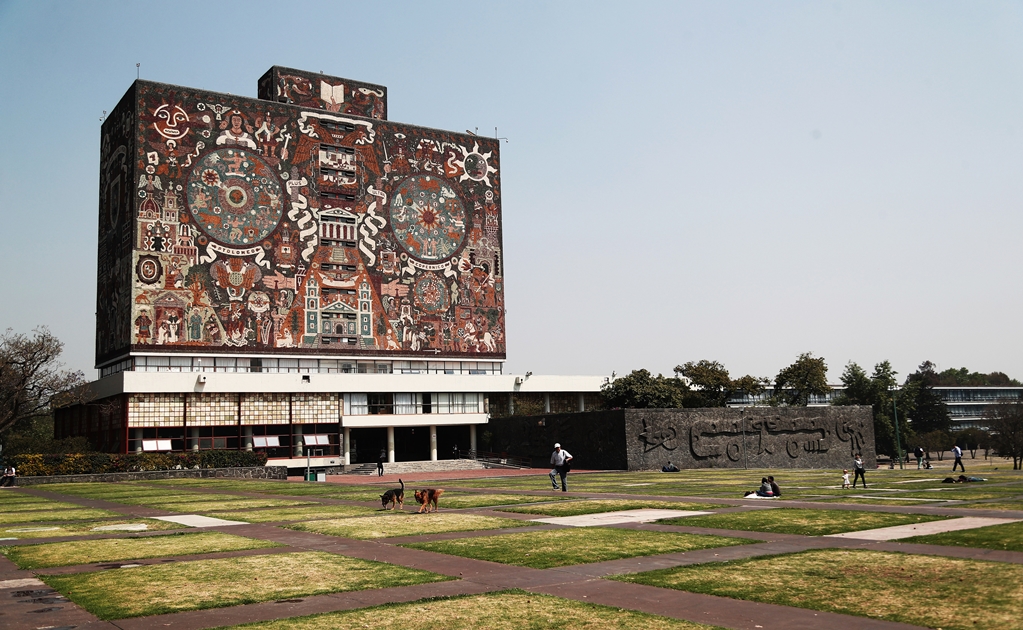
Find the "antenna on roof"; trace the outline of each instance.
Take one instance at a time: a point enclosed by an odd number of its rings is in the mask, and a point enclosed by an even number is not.
[[[106,112],[107,114],[106,110],[103,110],[101,117],[99,119],[100,122],[102,122],[105,120]]]
[[[498,137],[498,129],[495,125],[495,139],[500,140],[504,140],[507,144],[509,141],[507,137]]]
[[[137,81],[140,77],[140,63],[136,63],[137,73]]]

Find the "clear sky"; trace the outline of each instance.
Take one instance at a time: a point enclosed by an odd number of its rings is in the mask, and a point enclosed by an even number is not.
[[[923,361],[1023,378],[1023,286],[1019,274],[1023,250],[1023,5],[1019,2],[463,2],[66,2],[0,0],[0,264],[0,327],[24,331],[45,324],[65,341],[68,364],[93,375],[99,127],[104,110],[111,110],[140,71],[144,79],[255,97],[258,77],[274,64],[383,84],[389,87],[389,119],[433,127],[505,136],[501,154],[509,361],[505,371],[607,375],[643,367],[667,373],[680,362],[703,359],[721,360],[733,373],[772,376],[806,350],[826,358],[834,382],[849,360],[867,367],[888,358],[903,377]]]

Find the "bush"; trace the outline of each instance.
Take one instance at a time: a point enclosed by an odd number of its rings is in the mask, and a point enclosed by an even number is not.
[[[143,453],[117,454],[95,453],[73,454],[40,454],[18,455],[11,458],[21,476],[42,476],[167,470],[180,469],[249,467],[264,466],[267,460],[266,453],[238,451],[212,450],[206,451],[179,453]]]

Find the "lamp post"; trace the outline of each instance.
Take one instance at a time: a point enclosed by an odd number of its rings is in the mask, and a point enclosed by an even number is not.
[[[897,452],[897,456],[899,460],[900,469],[904,469],[904,463],[902,455],[898,420],[896,402],[897,384],[893,388],[893,412],[895,427]]]

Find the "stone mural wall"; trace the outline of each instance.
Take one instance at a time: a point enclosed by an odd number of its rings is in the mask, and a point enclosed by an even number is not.
[[[873,423],[870,407],[766,407],[739,409],[639,409],[626,411],[626,445],[630,470],[658,469],[669,460],[681,468],[851,468],[854,454],[861,453],[868,467],[875,467]]]
[[[322,76],[324,84],[342,86],[325,101],[325,87],[302,105],[277,102],[276,88],[261,100],[137,80],[103,126],[99,239],[97,364],[107,363],[129,351],[276,353],[501,358],[505,356],[504,295],[498,142],[494,139],[386,122],[386,93],[373,86]],[[274,68],[272,86],[281,86],[282,69]],[[289,88],[287,101],[301,96]]]
[[[870,407],[765,407],[741,409],[636,409],[492,419],[485,430],[491,431],[492,450],[530,459],[538,466],[546,466],[555,442],[559,442],[574,456],[577,467],[593,469],[658,470],[669,461],[681,468],[758,468],[762,469],[809,468],[851,469],[854,455],[860,452],[868,468],[876,466],[872,416]]]

